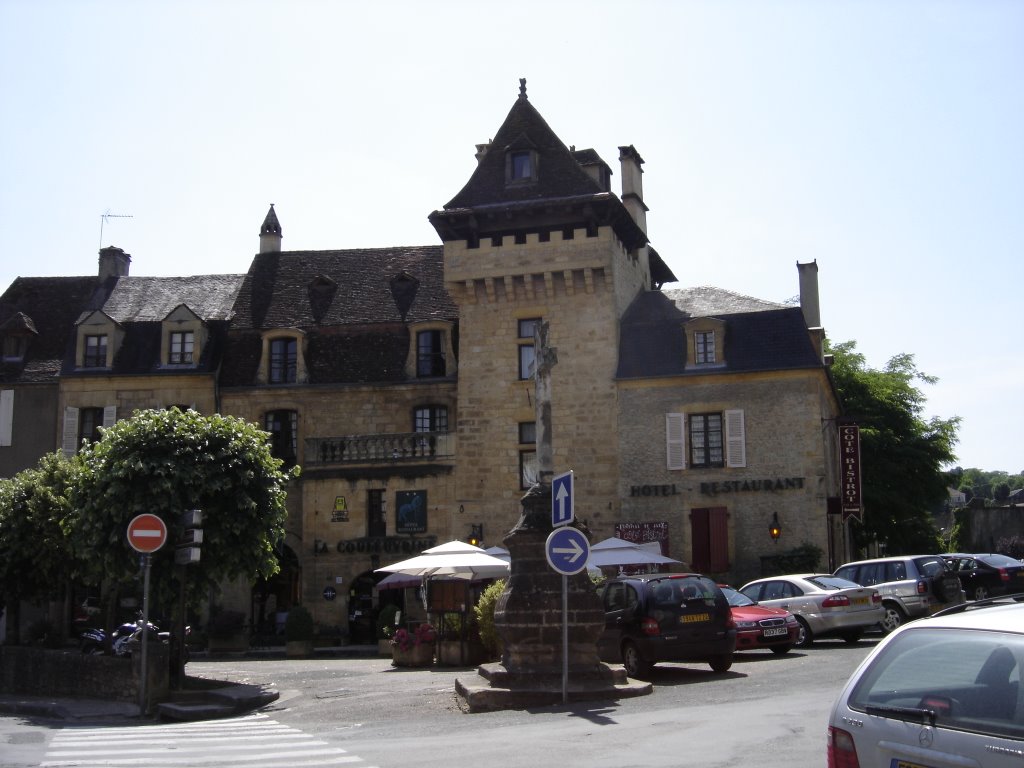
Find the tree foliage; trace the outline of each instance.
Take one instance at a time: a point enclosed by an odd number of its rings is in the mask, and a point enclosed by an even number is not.
[[[957,467],[950,471],[950,484],[966,494],[968,501],[976,498],[998,502],[1005,502],[1010,492],[1024,487],[1024,472],[1013,474],[1002,471],[987,471],[976,468],[966,468]]]
[[[885,542],[888,553],[897,554],[933,550],[937,534],[928,510],[947,498],[947,476],[941,468],[951,462],[960,417],[922,419],[925,398],[916,383],[934,384],[936,379],[917,370],[912,354],[895,355],[882,370],[869,368],[863,355],[857,352],[853,341],[829,345],[835,360],[831,369],[846,417],[860,425],[862,485],[864,516],[863,524],[854,526],[855,543],[860,549],[872,541]]]
[[[225,579],[270,577],[279,569],[275,549],[284,536],[286,486],[290,475],[281,471],[281,462],[271,455],[267,434],[243,419],[218,415],[211,416],[175,409],[138,411],[105,431],[102,440],[85,447],[80,454],[80,471],[71,498],[74,509],[66,525],[82,578],[89,583],[127,584],[137,577],[140,556],[127,544],[126,530],[131,519],[144,512],[159,515],[167,525],[170,542],[152,556],[151,591],[162,606],[172,605],[180,587],[174,560],[175,539],[181,534],[180,518],[184,511],[197,508],[203,512],[201,562],[187,566],[187,584],[192,604],[208,595],[209,589]]]
[[[0,480],[0,603],[16,607],[19,600],[40,600],[57,595],[70,576],[72,568],[69,550],[62,526],[70,511],[68,494],[74,471],[74,461],[67,461],[60,452],[43,456],[35,468],[26,470],[10,478]],[[18,621],[11,621],[12,629]]]

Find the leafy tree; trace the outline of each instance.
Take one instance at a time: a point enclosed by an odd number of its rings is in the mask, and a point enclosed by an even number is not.
[[[869,368],[863,355],[857,352],[855,342],[850,341],[829,346],[835,360],[831,370],[847,416],[860,426],[862,483],[864,514],[863,525],[853,527],[855,543],[861,549],[874,540],[885,543],[890,554],[934,550],[937,532],[928,510],[946,498],[947,475],[941,468],[954,460],[952,451],[960,418],[924,420],[921,415],[926,399],[914,383],[934,384],[937,380],[918,371],[912,355],[902,354],[893,357],[882,370]]]
[[[138,411],[104,431],[102,440],[85,447],[80,455],[81,471],[71,496],[74,509],[67,526],[84,581],[126,586],[137,579],[140,557],[127,543],[126,532],[129,521],[142,512],[161,516],[168,528],[170,543],[151,556],[151,597],[164,607],[176,605],[180,587],[180,569],[174,565],[174,540],[180,533],[179,518],[184,511],[197,508],[203,511],[201,561],[186,568],[188,602],[196,606],[220,582],[240,577],[251,579],[271,577],[279,568],[274,548],[284,537],[286,485],[290,475],[281,471],[281,462],[271,455],[267,434],[243,419],[218,415],[207,417],[191,410],[185,412],[175,409]]]
[[[68,494],[74,471],[74,462],[66,460],[61,452],[42,456],[35,468],[25,470],[12,478],[0,480],[0,607],[6,605],[9,612],[8,641],[18,643],[19,613],[18,608],[20,600],[44,600],[59,592],[71,575],[70,548],[61,525],[70,512]]]

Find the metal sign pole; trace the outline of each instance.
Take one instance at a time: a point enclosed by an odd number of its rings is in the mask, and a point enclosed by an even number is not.
[[[562,577],[562,686],[563,704],[568,703],[568,625],[567,618],[568,610],[567,587],[567,575],[563,574]]]
[[[147,659],[148,639],[148,602],[150,579],[151,556],[147,553],[142,555],[143,577],[143,598],[141,634],[142,641],[141,652],[140,710],[143,717],[148,713],[146,704],[148,671]]]

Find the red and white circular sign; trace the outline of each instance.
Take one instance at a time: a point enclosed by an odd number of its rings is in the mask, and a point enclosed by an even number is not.
[[[141,553],[151,553],[160,549],[165,543],[167,539],[167,526],[159,516],[145,512],[133,518],[129,524],[127,532],[128,542],[132,548]]]

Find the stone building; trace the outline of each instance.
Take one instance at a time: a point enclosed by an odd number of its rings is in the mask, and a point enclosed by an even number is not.
[[[260,230],[259,250],[246,274],[159,279],[127,277],[127,254],[106,253],[111,275],[64,286],[77,295],[77,310],[49,316],[21,277],[0,299],[0,327],[5,353],[26,339],[25,361],[36,359],[33,328],[52,327],[45,360],[19,379],[4,368],[3,392],[13,391],[14,407],[0,412],[12,440],[0,450],[8,474],[30,465],[41,450],[25,436],[23,405],[51,424],[49,445],[73,451],[88,424],[130,415],[132,408],[180,405],[247,418],[269,431],[276,456],[303,469],[288,491],[289,519],[279,579],[233,595],[254,623],[270,620],[267,605],[309,604],[319,623],[366,638],[378,603],[375,569],[443,541],[481,535],[486,545],[498,544],[519,517],[521,496],[537,479],[534,330],[543,321],[558,359],[551,371],[551,425],[554,471],[574,471],[577,517],[586,520],[595,541],[612,535],[660,542],[663,552],[734,584],[759,575],[765,559],[803,543],[821,550],[823,569],[843,559],[842,529],[828,513],[828,499],[838,496],[836,422],[840,409],[823,355],[815,263],[798,265],[801,307],[784,306],[713,288],[662,289],[677,279],[648,241],[642,182],[644,160],[633,146],[618,147],[621,195],[612,191],[612,169],[595,150],[566,146],[530,102],[524,85],[491,141],[477,146],[477,166],[461,191],[429,216],[442,245],[318,251],[284,251],[282,226],[272,205]],[[59,279],[40,278],[34,290],[57,290]],[[7,450],[20,444],[29,446],[18,460]],[[767,532],[774,521],[783,531],[776,541]],[[45,398],[21,393],[32,383]]]

